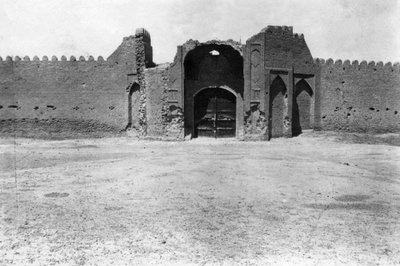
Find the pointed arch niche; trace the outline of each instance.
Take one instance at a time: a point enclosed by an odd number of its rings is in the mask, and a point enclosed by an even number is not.
[[[127,118],[127,128],[134,127],[136,127],[138,123],[139,110],[140,92],[140,86],[138,82],[135,81],[130,84],[129,85],[126,90],[128,95],[128,99]]]
[[[284,120],[287,107],[287,88],[285,83],[279,75],[277,75],[272,82],[270,86],[269,109],[269,135],[272,137],[281,137],[284,133]]]
[[[297,82],[295,86],[293,107],[292,128],[293,132],[293,136],[297,136],[301,134],[303,130],[311,129],[312,127],[313,107],[314,109],[313,99],[314,93],[310,85],[305,79],[301,79],[301,80]]]

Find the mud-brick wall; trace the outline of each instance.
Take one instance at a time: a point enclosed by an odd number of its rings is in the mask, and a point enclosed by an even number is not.
[[[343,130],[357,132],[398,132],[400,128],[400,78],[399,65],[385,64],[381,62],[377,63],[372,62],[368,63],[364,61],[360,63],[356,61],[351,63],[347,59],[344,63],[340,60],[334,62],[331,59],[327,61],[321,60],[316,61],[320,68],[321,81],[320,90],[320,125],[322,130]]]
[[[183,132],[183,117],[179,110],[170,105],[168,101],[168,96],[170,68],[169,63],[155,68],[145,69],[145,82],[146,104],[147,132],[147,137],[155,139],[176,140],[182,140]]]
[[[42,61],[37,58],[31,61],[27,57],[23,60],[8,58],[0,63],[0,119],[4,125],[7,121],[11,122],[26,123],[27,128],[30,121],[46,121],[55,125],[66,124],[70,123],[85,130],[88,125],[97,126],[98,130],[121,130],[126,126],[127,116],[127,98],[125,90],[127,86],[127,75],[133,67],[126,64],[120,64],[114,60],[105,61],[100,57],[97,61],[90,57],[87,61],[82,57],[77,60],[73,57],[69,60],[64,57],[60,60],[54,57],[50,60],[45,56]]]

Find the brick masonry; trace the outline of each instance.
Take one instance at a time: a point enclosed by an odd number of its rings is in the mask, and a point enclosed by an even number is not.
[[[200,90],[208,87],[225,88],[237,96],[236,119],[236,137],[240,139],[265,140],[274,137],[298,135],[303,129],[342,130],[354,132],[400,132],[400,64],[333,60],[313,59],[303,35],[294,33],[292,27],[268,26],[242,44],[234,41],[211,41],[203,43],[191,40],[177,47],[177,53],[172,63],[155,66],[153,62],[150,34],[145,29],[138,29],[133,36],[125,37],[119,47],[105,60],[101,57],[58,58],[54,57],[32,58],[8,57],[0,60],[0,134],[7,135],[17,132],[25,132],[27,136],[40,136],[43,131],[59,134],[66,131],[71,137],[88,133],[100,136],[128,131],[132,137],[180,140],[191,138],[194,95]],[[213,65],[209,52],[216,49],[221,53],[221,59],[216,60],[217,68]]]

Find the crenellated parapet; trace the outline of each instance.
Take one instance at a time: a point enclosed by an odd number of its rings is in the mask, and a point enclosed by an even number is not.
[[[294,69],[294,73],[299,73],[313,75],[315,72],[314,60],[304,38],[304,34],[293,33],[293,26],[267,26],[258,33],[249,38],[246,42],[246,49],[250,50],[249,60],[254,61],[257,66],[257,57],[261,56],[258,60],[264,60],[265,67],[272,69]]]
[[[261,30],[261,32],[264,32],[269,35],[280,36],[286,36],[291,37],[295,39],[304,39],[304,35],[303,34],[293,33],[293,27],[291,26],[271,26],[271,25]]]
[[[399,63],[377,61],[356,60],[328,59],[314,58],[314,64],[319,70],[319,85],[320,97],[319,101],[320,111],[320,124],[322,130],[338,130],[370,132],[398,132],[400,125],[398,118],[398,113],[400,109],[399,93],[400,83],[400,72]]]
[[[110,61],[105,61],[103,57],[99,55],[96,60],[93,56],[81,56],[77,57],[72,55],[68,58],[64,55],[59,58],[54,55],[49,58],[49,56],[42,56],[41,60],[38,56],[33,56],[32,59],[28,56],[21,57],[17,56],[12,57],[10,56],[6,56],[5,60],[0,56],[0,65],[21,64],[54,64],[75,63],[92,63],[96,64],[103,63],[108,63],[113,64],[116,62]]]
[[[269,25],[260,31],[272,34],[285,34],[292,35],[293,33],[293,26],[279,26]]]
[[[334,60],[331,58],[327,59],[327,60],[319,58],[315,58],[314,61],[315,64],[320,67],[329,67],[327,68],[343,71],[361,71],[366,70],[364,71],[380,72],[378,71],[387,72],[393,72],[400,73],[400,67],[399,62],[391,63],[393,62],[387,62],[385,63],[381,61],[376,62],[372,61],[367,62],[366,60],[359,61],[357,60],[349,61],[351,60],[342,60],[340,59]]]

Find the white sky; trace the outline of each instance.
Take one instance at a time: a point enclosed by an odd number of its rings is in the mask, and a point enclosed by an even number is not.
[[[231,38],[243,42],[267,25],[283,25],[294,26],[294,32],[303,33],[310,49],[314,57],[357,60],[400,61],[400,0],[232,0],[0,0],[0,55],[4,59],[7,55],[32,56],[91,55],[108,57],[121,42],[123,37],[134,34],[136,28],[143,27],[151,33],[155,63],[172,62],[177,46],[190,38],[204,41],[217,38],[223,40]]]

